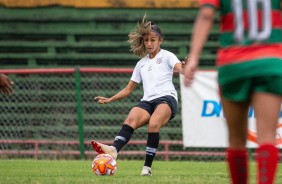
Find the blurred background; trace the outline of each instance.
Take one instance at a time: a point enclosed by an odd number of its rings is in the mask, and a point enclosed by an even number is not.
[[[0,96],[0,158],[69,159],[84,159],[93,158],[93,152],[89,143],[91,139],[99,140],[105,143],[111,143],[129,111],[142,97],[143,93],[141,84],[129,98],[106,105],[99,105],[94,103],[93,98],[98,95],[110,97],[125,87],[130,79],[132,71],[139,58],[133,55],[127,42],[129,32],[133,30],[138,21],[146,14],[148,18],[160,26],[165,36],[162,48],[173,52],[181,60],[188,54],[190,37],[198,6],[197,0],[147,0],[141,1],[119,0],[0,0],[0,72],[7,74],[15,83],[14,87],[15,93],[11,96]],[[156,159],[175,160],[202,160],[215,161],[224,159],[222,148],[183,148],[182,139],[181,105],[179,75],[175,74],[174,83],[179,95],[179,110],[177,116],[161,130],[161,145]],[[131,159],[144,159],[147,135],[147,128],[143,127],[135,131],[131,141],[123,150],[118,158]],[[200,59],[200,68],[215,68],[215,54],[219,45],[218,38],[218,18],[216,21]]]

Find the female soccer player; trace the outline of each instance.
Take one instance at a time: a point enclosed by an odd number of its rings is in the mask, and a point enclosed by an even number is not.
[[[194,74],[197,68],[200,54],[212,26],[216,9],[220,10],[221,22],[221,38],[220,36],[221,47],[218,51],[217,59],[218,73],[218,78],[222,103],[228,127],[229,137],[229,147],[227,150],[227,160],[229,168],[231,180],[233,184],[244,184],[248,182],[248,154],[246,148],[248,116],[248,110],[250,105],[254,108],[256,115],[257,136],[258,147],[256,151],[258,184],[272,184],[275,180],[275,175],[279,158],[278,151],[275,144],[276,128],[279,120],[282,96],[282,21],[280,0],[200,0],[200,10],[194,26],[193,34],[189,56],[191,61],[185,66],[185,77],[184,82],[186,86],[190,85],[193,80]]]
[[[125,88],[113,96],[109,98],[98,96],[94,98],[99,104],[105,104],[122,99],[130,95],[138,84],[142,81],[144,94],[142,99],[136,106],[132,108],[124,122],[122,128],[115,138],[112,146],[102,144],[95,141],[91,141],[92,147],[98,154],[105,153],[109,154],[116,158],[118,153],[128,142],[133,134],[134,130],[148,124],[148,132],[145,163],[141,173],[142,176],[152,176],[151,166],[157,150],[159,142],[159,131],[169,120],[173,119],[177,111],[177,105],[178,101],[177,92],[172,82],[173,72],[176,71],[183,74],[182,64],[174,54],[160,47],[163,41],[163,36],[160,27],[150,21],[147,20],[145,15],[142,22],[137,24],[136,28],[129,34],[129,42],[131,46],[131,50],[137,56],[142,57],[135,66],[131,79]]]

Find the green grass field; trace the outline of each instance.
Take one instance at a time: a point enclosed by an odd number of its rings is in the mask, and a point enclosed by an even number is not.
[[[104,183],[125,184],[130,183],[136,184],[159,183],[164,184],[169,183],[174,184],[178,183],[197,184],[228,184],[229,182],[226,165],[224,162],[211,162],[171,161],[155,161],[153,167],[153,177],[141,177],[140,175],[141,169],[143,165],[143,161],[130,161],[118,160],[118,168],[116,174],[113,176],[97,176],[92,173],[91,168],[91,161],[70,161],[62,160],[58,161],[40,160],[0,160],[0,183],[3,184],[60,184],[84,184],[93,183],[97,184]],[[250,173],[250,183],[255,184],[255,164],[251,162]],[[277,171],[277,179],[276,183],[282,183],[282,172]],[[282,165],[280,163],[280,171]]]

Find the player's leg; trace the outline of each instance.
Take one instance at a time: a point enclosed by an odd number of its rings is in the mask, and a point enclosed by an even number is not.
[[[250,96],[252,89],[252,78],[236,79],[235,77],[231,82],[220,84],[221,98],[224,114],[225,115],[228,129],[228,139],[229,147],[226,152],[227,161],[229,168],[230,178],[233,184],[237,184],[238,183],[243,184],[247,183],[248,179],[248,153],[246,147],[247,134],[248,120],[248,116],[250,101]],[[219,79],[226,76],[220,76],[220,71],[219,73]]]
[[[227,123],[229,135],[229,147],[227,151],[227,162],[229,167],[230,177],[233,184],[246,184],[248,179],[248,156],[246,147],[247,131],[248,114],[249,106],[249,102],[236,102],[228,100],[223,98],[222,101],[223,108]]]
[[[168,121],[170,117],[171,113],[171,111],[170,107],[166,104],[159,104],[150,119],[148,127],[148,133],[146,149],[146,156],[144,165],[142,170],[141,173],[142,176],[152,176],[152,172],[151,168],[159,143],[160,138],[159,135],[160,128],[165,125]]]
[[[236,102],[232,101],[222,98],[222,102],[224,114],[226,118],[228,129],[229,134],[228,136],[229,148],[232,149],[245,149],[246,147],[247,129],[248,119],[249,103],[247,102]]]
[[[150,116],[150,114],[145,110],[139,107],[136,107],[132,108],[124,122],[121,129],[115,138],[115,139],[112,146],[104,145],[106,144],[99,143],[94,140],[90,141],[93,148],[98,154],[105,153],[112,155],[115,158],[117,158],[117,153],[127,144],[131,137],[135,129],[136,129],[148,123]]]
[[[159,133],[160,129],[171,119],[173,118],[176,113],[177,107],[177,103],[176,101],[173,97],[167,96],[157,99],[157,101],[153,104],[156,106],[154,112],[151,117],[149,121],[148,129],[148,133],[146,151],[146,156],[145,161],[142,172],[141,173],[142,176],[151,176],[152,174],[151,168],[159,143],[160,138]]]
[[[149,122],[150,114],[145,110],[139,107],[134,107],[130,112],[128,116],[125,120],[123,125],[120,131],[115,138],[113,145],[117,150],[118,153],[126,144],[127,144],[131,137],[135,129],[139,129],[138,128],[143,126]]]
[[[256,113],[257,128],[257,132],[258,138],[257,137],[258,144],[276,144],[275,139],[276,134],[276,130],[280,114],[280,110],[281,106],[282,96],[270,94],[271,93],[255,93],[253,96],[252,101],[252,105]]]
[[[258,183],[270,184],[274,183],[275,174],[277,169],[277,165],[279,160],[278,150],[275,145],[276,130],[279,118],[281,106],[282,96],[270,94],[271,93],[255,93],[252,98],[252,105],[256,113],[258,142],[259,146],[257,150],[258,178]]]

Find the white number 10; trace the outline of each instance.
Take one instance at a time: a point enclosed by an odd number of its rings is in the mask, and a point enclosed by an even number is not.
[[[272,27],[271,28],[272,23],[271,18],[271,0],[247,0],[248,25],[249,25],[248,39],[252,41],[261,41],[266,39],[270,36]],[[242,0],[232,0],[232,5],[234,13],[234,24],[236,25],[235,30],[234,36],[236,41],[240,42],[244,41],[244,28],[243,9]],[[257,11],[259,3],[261,4],[262,21],[262,25],[261,29],[259,29],[258,22],[258,16]]]

